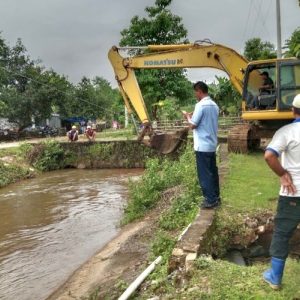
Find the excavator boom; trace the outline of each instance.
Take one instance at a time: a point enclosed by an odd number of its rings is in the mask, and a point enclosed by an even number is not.
[[[151,45],[144,48],[148,53],[131,57],[122,57],[119,52],[119,48],[115,46],[110,49],[108,56],[114,70],[118,84],[126,106],[130,114],[133,108],[137,114],[140,120],[148,131],[151,127],[150,119],[134,71],[138,69],[153,69],[176,68],[200,68],[205,67],[218,69],[226,72],[236,89],[242,94],[244,72],[247,67],[248,61],[234,50],[225,46],[211,43],[197,43],[193,44],[165,45]],[[165,154],[174,151],[187,134],[187,130],[182,130],[182,132],[176,132],[171,137],[166,134],[160,133],[160,138],[150,130],[150,146],[154,147]],[[141,139],[145,136],[143,132]],[[162,145],[160,149],[159,145]]]

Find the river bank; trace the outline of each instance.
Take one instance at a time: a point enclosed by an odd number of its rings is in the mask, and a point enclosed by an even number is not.
[[[102,270],[111,270],[107,286],[103,277],[92,282],[91,290],[84,295],[82,299],[117,299],[136,276],[158,255],[163,255],[163,261],[135,293],[131,299],[263,299],[297,299],[300,295],[300,291],[297,279],[300,275],[300,267],[299,263],[300,251],[298,243],[300,237],[296,235],[292,245],[291,258],[288,259],[283,283],[284,289],[276,293],[262,282],[261,274],[268,266],[268,248],[272,231],[272,225],[279,185],[278,180],[266,166],[260,153],[245,155],[230,154],[228,158],[228,166],[222,187],[223,206],[216,213],[214,229],[208,239],[206,255],[199,256],[192,268],[186,273],[179,270],[168,273],[168,262],[178,236],[187,225],[193,221],[198,211],[199,192],[196,188],[193,154],[191,150],[187,150],[180,158],[178,162],[172,164],[164,163],[159,165],[151,161],[141,183],[131,190],[138,196],[130,198],[123,220],[130,223],[124,227],[125,232],[133,230],[135,237],[139,236],[144,248],[144,255],[135,257],[137,246],[131,239],[123,236],[111,243],[107,249],[108,263],[105,268],[106,256],[100,253],[74,275],[53,299],[68,299],[68,291],[77,299],[76,285],[83,286],[81,272],[88,273],[92,270],[94,264]],[[226,254],[235,248],[248,258],[246,266],[240,266],[227,261]],[[166,201],[165,197],[156,197],[150,186],[161,195],[172,186],[179,189],[171,198],[164,210],[159,206]],[[124,249],[122,245],[130,246],[130,255],[124,255],[125,262],[110,265],[110,259],[117,259],[122,256],[118,249]],[[143,240],[143,228],[151,227]],[[116,273],[112,272],[111,266],[116,267]],[[261,236],[257,233],[263,231],[267,234]],[[138,213],[145,206],[143,213]],[[94,276],[90,274],[88,281]],[[72,286],[76,292],[72,293]],[[152,220],[149,224],[146,220]],[[111,257],[109,253],[115,253]]]
[[[21,143],[16,147],[11,147],[0,149],[0,188],[23,179],[32,178],[37,176],[43,172],[68,168],[89,169],[99,169],[122,168],[128,169],[133,168],[144,168],[147,160],[154,157],[164,158],[155,151],[141,144],[134,140],[122,140],[100,141],[92,143],[84,141],[75,143],[60,142],[54,139],[50,139],[32,143]],[[168,156],[175,158],[179,155],[180,151]]]

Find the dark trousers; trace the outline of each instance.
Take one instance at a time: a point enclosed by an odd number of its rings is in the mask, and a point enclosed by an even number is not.
[[[275,218],[275,224],[274,231],[271,244],[270,251],[271,256],[281,259],[286,259],[288,255],[289,249],[289,241],[296,229],[298,224],[300,223],[300,197],[292,197],[280,196],[279,198],[276,217]]]
[[[210,204],[213,204],[220,199],[219,179],[218,170],[216,163],[216,152],[202,152],[196,151],[196,156],[197,172],[200,186],[202,190],[202,193],[204,197],[206,202]]]

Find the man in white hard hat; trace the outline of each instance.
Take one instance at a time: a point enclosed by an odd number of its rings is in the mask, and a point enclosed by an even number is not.
[[[67,135],[69,143],[70,142],[74,142],[78,140],[78,131],[76,126],[74,125],[73,125],[71,130],[69,131],[68,131]]]
[[[86,129],[85,134],[89,141],[95,141],[96,134],[95,132],[90,125],[88,126],[87,127],[87,131]]]
[[[293,99],[292,109],[295,119],[292,123],[281,128],[276,132],[271,142],[268,146],[265,153],[265,160],[274,173],[280,177],[281,186],[273,235],[270,249],[271,259],[271,268],[263,273],[263,279],[274,289],[279,289],[281,284],[285,263],[288,253],[289,241],[300,222],[300,93]],[[281,162],[278,158],[281,157]]]

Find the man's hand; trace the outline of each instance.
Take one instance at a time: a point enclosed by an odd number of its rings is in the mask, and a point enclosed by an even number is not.
[[[188,119],[192,117],[192,113],[189,113],[185,111],[182,111],[183,116],[188,120]]]
[[[289,172],[286,171],[280,178],[280,181],[283,188],[283,192],[286,192],[288,196],[289,195],[294,195],[297,191],[295,186],[294,186],[292,178]]]

